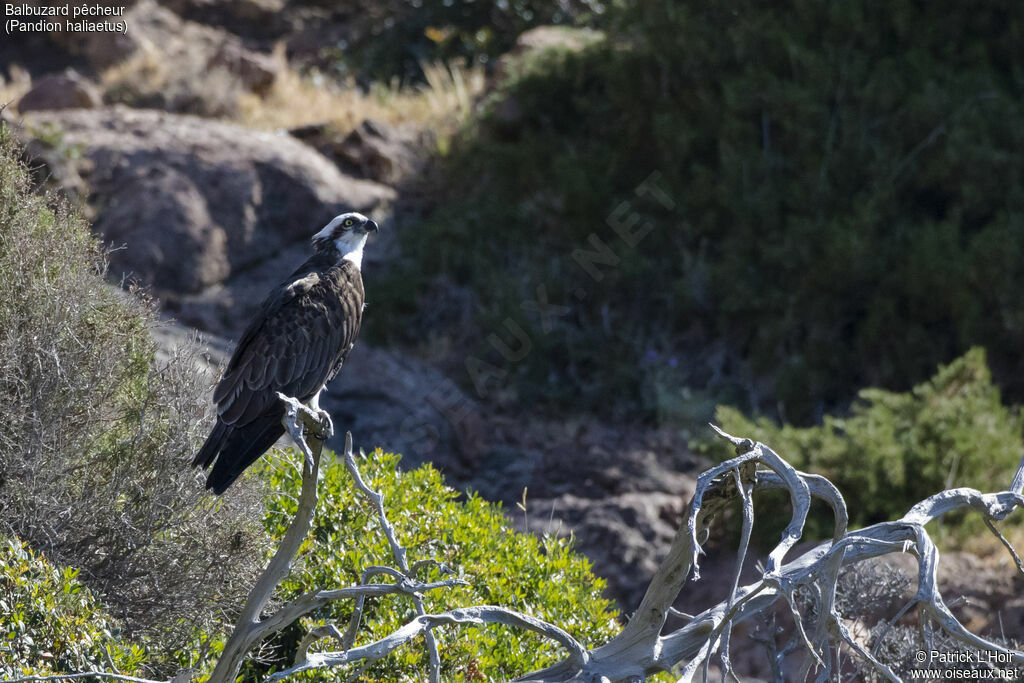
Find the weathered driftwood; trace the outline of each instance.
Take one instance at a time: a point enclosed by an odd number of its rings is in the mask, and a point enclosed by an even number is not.
[[[988,494],[965,488],[943,491],[919,503],[900,519],[848,532],[848,510],[840,493],[826,478],[797,471],[766,445],[715,431],[736,446],[737,456],[700,474],[685,520],[635,614],[615,638],[590,651],[559,627],[502,607],[487,605],[456,609],[438,614],[426,614],[421,596],[424,591],[459,585],[455,579],[424,584],[416,580],[417,570],[432,560],[410,563],[385,513],[382,494],[371,489],[360,476],[347,434],[344,459],[357,487],[374,507],[397,567],[367,567],[360,585],[305,594],[260,619],[274,589],[288,573],[292,561],[310,527],[317,500],[316,483],[326,422],[299,402],[282,396],[288,407],[285,424],[306,458],[299,509],[280,547],[252,591],[210,681],[214,683],[233,681],[247,652],[261,640],[313,610],[339,599],[356,599],[355,611],[344,631],[331,623],[313,630],[302,640],[294,666],[269,678],[278,681],[298,672],[344,665],[366,666],[423,634],[429,651],[430,681],[440,681],[440,659],[432,629],[447,624],[500,624],[534,631],[560,644],[568,655],[559,663],[516,680],[540,682],[637,682],[658,671],[674,672],[680,682],[691,681],[700,670],[704,678],[716,653],[723,675],[738,681],[730,660],[732,627],[781,605],[792,612],[797,631],[796,647],[804,650],[797,680],[838,678],[832,650],[843,643],[886,680],[899,680],[894,671],[853,638],[836,609],[836,587],[841,569],[866,559],[896,552],[911,552],[918,561],[917,594],[889,624],[916,606],[927,639],[933,632],[932,623],[954,639],[972,647],[1002,654],[1015,664],[1024,664],[1024,652],[1010,650],[971,633],[954,617],[937,589],[938,553],[924,525],[952,511],[969,508],[978,512],[1024,573],[1020,556],[993,525],[1024,504],[1024,459],[1007,491]],[[683,615],[671,607],[689,580],[699,580],[700,558],[712,519],[738,496],[744,518],[730,592],[722,602],[695,616]],[[740,587],[740,572],[747,554],[754,519],[753,492],[776,488],[789,492],[793,513],[780,541],[766,557],[760,580]],[[364,645],[354,646],[365,598],[396,593],[411,596],[418,616],[388,636]],[[812,498],[824,500],[834,512],[834,537],[787,563],[784,557],[801,538]],[[803,587],[816,597],[816,618],[800,613],[795,594]],[[338,651],[309,652],[313,644],[328,637],[341,645]],[[795,648],[773,652],[772,668],[781,679],[781,660]],[[665,631],[669,615],[688,617],[687,624]],[[115,674],[83,673],[146,683],[159,683]],[[387,574],[395,583],[368,584],[370,577]],[[72,676],[26,677],[18,681],[55,680]]]
[[[729,634],[731,627],[782,603],[791,609],[806,655],[798,681],[815,671],[815,680],[826,680],[837,675],[833,668],[830,645],[840,641],[852,648],[886,680],[899,680],[894,673],[850,636],[834,607],[837,578],[841,567],[893,552],[912,552],[918,560],[918,589],[913,601],[925,621],[932,619],[953,638],[973,647],[1007,655],[1014,663],[1024,663],[1024,653],[1005,648],[970,633],[951,613],[937,590],[938,552],[923,526],[953,510],[972,508],[990,522],[1001,520],[1023,504],[1024,460],[1009,490],[988,495],[969,488],[943,491],[914,506],[903,518],[848,533],[846,505],[837,489],[824,478],[796,471],[768,447],[715,430],[735,445],[739,455],[701,474],[685,521],[633,618],[618,636],[590,653],[589,661],[581,668],[572,658],[517,679],[523,681],[641,681],[657,671],[679,671],[679,681],[688,681],[718,653],[723,673],[734,678],[729,659]],[[752,584],[734,588],[726,600],[696,616],[680,628],[663,633],[671,607],[690,576],[699,577],[699,557],[711,518],[738,494],[743,501],[744,522],[735,578],[743,561],[753,512],[748,500],[751,492],[772,487],[789,491],[794,512],[779,544],[769,553],[762,579]],[[783,556],[800,539],[812,495],[829,503],[835,515],[834,538],[784,565]],[[821,618],[811,631],[797,610],[794,594],[799,587],[812,587],[820,598]]]

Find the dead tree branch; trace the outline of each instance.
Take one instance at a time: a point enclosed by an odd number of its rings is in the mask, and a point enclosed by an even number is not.
[[[433,631],[437,626],[499,624],[531,630],[561,645],[568,653],[562,662],[516,680],[542,682],[638,682],[657,672],[674,672],[680,683],[689,683],[701,669],[706,680],[710,664],[717,655],[723,675],[738,680],[729,657],[734,626],[780,607],[792,615],[797,633],[783,649],[771,647],[772,669],[781,681],[782,659],[800,654],[795,680],[840,678],[841,648],[857,657],[880,678],[897,682],[897,674],[877,657],[877,642],[870,649],[854,638],[836,607],[837,584],[842,567],[891,553],[911,553],[918,562],[917,593],[887,624],[878,638],[884,638],[893,624],[915,607],[926,644],[939,634],[963,645],[1000,654],[1004,661],[1024,666],[1024,654],[973,634],[959,622],[937,590],[938,552],[924,526],[950,512],[969,509],[978,513],[1024,572],[1018,553],[993,524],[1024,505],[1024,458],[1008,491],[987,494],[965,488],[942,491],[915,505],[900,519],[848,532],[848,510],[840,492],[826,478],[797,471],[767,446],[716,431],[736,447],[737,455],[700,475],[685,519],[634,616],[616,637],[590,651],[560,627],[499,606],[486,605],[454,609],[437,614],[426,613],[422,593],[465,583],[456,579],[420,582],[416,573],[426,565],[448,569],[429,559],[411,564],[385,512],[383,496],[363,480],[352,452],[351,435],[347,435],[344,461],[356,485],[374,509],[397,566],[366,567],[358,586],[308,592],[260,618],[273,592],[285,575],[310,527],[317,500],[317,477],[326,423],[298,401],[281,396],[288,407],[284,423],[306,457],[298,512],[273,558],[253,589],[210,681],[228,683],[236,679],[243,658],[256,643],[312,611],[340,599],[355,599],[355,610],[344,631],[332,623],[311,630],[301,642],[294,666],[269,677],[272,682],[305,671],[355,664],[358,671],[423,635],[430,655],[430,681],[440,681],[440,658]],[[713,518],[738,498],[744,520],[730,590],[719,603],[695,616],[684,615],[671,607],[689,580],[699,581],[700,560]],[[750,546],[754,493],[772,489],[788,491],[793,514],[778,543],[766,556],[759,580],[740,586],[741,571]],[[390,594],[406,594],[416,606],[417,617],[397,630],[371,643],[354,646],[366,598]],[[834,513],[834,537],[786,563],[786,555],[802,537],[811,499],[824,500]],[[95,676],[144,683],[161,683],[115,674],[85,673],[21,678],[16,681],[45,681]],[[327,638],[341,645],[338,651],[310,652],[312,644]],[[670,614],[687,619],[684,625],[665,631]],[[376,576],[390,577],[392,583],[369,583]]]
[[[274,556],[251,590],[242,611],[218,661],[209,683],[229,683],[235,680],[244,657],[255,644],[272,632],[267,623],[275,624],[274,620],[260,621],[260,615],[277,587],[290,571],[292,563],[310,529],[318,498],[317,486],[320,460],[327,423],[296,399],[279,394],[279,398],[286,404],[285,424],[292,438],[305,456],[301,492],[297,512]],[[351,450],[351,433],[346,438],[346,449]],[[308,441],[305,435],[308,428]]]
[[[414,579],[415,572],[410,569],[405,548],[397,540],[394,528],[387,519],[383,503],[383,495],[369,487],[362,478],[350,448],[347,448],[344,455],[344,462],[357,487],[376,509],[378,520],[387,539],[393,556],[398,567],[400,576],[406,579]],[[424,633],[430,664],[430,683],[440,683],[440,656],[436,639],[432,630],[428,628]],[[418,617],[427,616],[422,598],[413,592],[412,597]],[[362,612],[362,601],[360,601],[359,609],[354,613],[350,628],[354,633],[358,626],[358,617]],[[305,656],[306,652],[300,649],[299,657]]]
[[[717,654],[724,674],[738,680],[730,662],[732,627],[780,605],[792,613],[797,631],[794,642],[775,654],[778,660],[803,650],[803,660],[798,669],[800,681],[813,674],[818,681],[837,675],[835,648],[843,644],[885,680],[898,680],[895,673],[854,638],[834,605],[838,579],[842,567],[892,552],[912,552],[919,561],[918,591],[913,601],[925,619],[964,644],[1001,653],[1024,664],[1024,653],[1006,649],[970,633],[952,614],[936,588],[938,553],[923,526],[954,510],[972,508],[990,522],[1003,519],[1024,502],[1019,489],[988,495],[967,488],[941,492],[914,506],[903,518],[850,533],[847,528],[849,514],[840,492],[826,478],[797,471],[765,445],[717,432],[736,446],[737,456],[701,474],[686,519],[635,615],[618,636],[602,646],[589,651],[556,626],[499,607],[485,606],[457,609],[439,614],[420,613],[411,622],[385,637],[365,645],[353,646],[366,595],[358,596],[357,608],[344,633],[333,624],[316,629],[304,640],[294,666],[271,677],[277,681],[299,672],[357,663],[366,666],[442,624],[502,624],[530,629],[562,645],[569,655],[559,664],[523,677],[522,681],[642,681],[657,671],[678,671],[679,682],[691,681],[701,668],[706,678],[709,664]],[[688,580],[699,581],[700,559],[712,519],[737,497],[742,502],[743,526],[731,590],[719,604],[691,618],[685,625],[665,633],[666,618],[674,612],[672,605]],[[775,547],[767,554],[761,578],[752,584],[740,586],[741,569],[748,551],[753,517],[753,493],[771,489],[787,490],[792,504],[792,518]],[[382,496],[364,483],[349,450],[344,459],[359,489],[374,506],[398,568],[372,567],[364,571],[363,584],[373,575],[390,575],[401,583],[414,580],[416,565],[410,566],[385,513]],[[784,557],[802,537],[812,497],[825,501],[834,513],[833,539],[787,563]],[[339,651],[309,653],[311,643],[327,637],[342,645]],[[812,608],[798,609],[797,590],[808,588],[815,601]],[[432,656],[430,678],[439,681],[440,671]],[[1024,460],[1014,482],[1024,481]],[[1012,546],[995,531],[1017,560]]]
[[[68,680],[96,678],[101,678],[122,681],[127,681],[133,683],[174,683],[174,679],[169,682],[135,677],[107,672],[91,671],[66,674],[33,675],[11,679],[6,679],[6,683],[23,683]]]
[[[846,505],[837,489],[824,478],[796,471],[767,446],[717,431],[737,447],[737,456],[701,474],[685,520],[635,615],[619,635],[593,651],[585,665],[569,660],[522,677],[520,681],[642,681],[654,672],[680,670],[679,681],[687,681],[717,653],[724,673],[732,672],[729,656],[730,628],[780,604],[791,607],[798,632],[796,643],[806,651],[798,681],[814,671],[816,680],[826,680],[837,675],[831,647],[844,643],[886,680],[899,680],[894,672],[853,639],[835,608],[836,584],[841,567],[893,552],[912,552],[918,561],[918,589],[913,602],[920,609],[923,623],[929,619],[952,638],[968,646],[1002,654],[1016,664],[1024,664],[1024,652],[1010,650],[971,633],[952,614],[937,589],[938,553],[924,525],[954,510],[973,509],[989,522],[1001,520],[1024,503],[1024,459],[1009,490],[988,495],[972,489],[945,490],[915,505],[903,518],[848,533]],[[794,514],[780,541],[768,555],[763,575],[758,582],[733,588],[721,603],[691,618],[685,625],[664,634],[665,621],[688,578],[699,581],[699,560],[712,518],[737,496],[743,502],[744,524],[737,565],[741,564],[746,550],[750,492],[779,488],[789,491]],[[822,544],[785,564],[782,560],[801,536],[811,497],[822,499],[831,507],[835,516],[833,541]],[[795,592],[802,587],[811,589],[817,600],[817,619],[812,623],[796,609]]]
[[[344,461],[358,489],[374,507],[383,532],[389,543],[398,568],[374,567],[365,569],[360,586],[314,591],[295,598],[268,615],[261,617],[275,589],[291,570],[292,563],[310,529],[318,500],[317,485],[323,443],[330,421],[293,398],[278,394],[286,406],[284,422],[293,440],[304,455],[302,487],[296,514],[275,554],[251,591],[209,682],[214,683],[230,683],[236,679],[244,657],[259,642],[305,615],[338,600],[356,599],[356,608],[346,637],[332,624],[312,630],[300,643],[295,671],[317,667],[307,662],[322,660],[324,655],[308,655],[308,648],[319,638],[332,637],[349,647],[354,640],[365,598],[404,593],[412,600],[422,622],[415,635],[422,632],[427,642],[431,665],[431,680],[440,682],[440,656],[431,629],[442,623],[467,623],[476,618],[470,613],[426,614],[422,594],[435,589],[466,585],[465,581],[454,579],[421,583],[415,573],[425,565],[444,566],[431,560],[417,562],[410,567],[405,548],[398,542],[394,528],[387,519],[382,494],[370,488],[362,478],[353,456],[351,432],[346,434]],[[395,579],[394,583],[367,583],[374,575],[387,575]],[[518,618],[525,624],[531,618],[511,613],[503,617],[511,623]],[[347,662],[373,658],[358,656],[359,648],[351,650]],[[478,608],[484,611],[501,608]]]

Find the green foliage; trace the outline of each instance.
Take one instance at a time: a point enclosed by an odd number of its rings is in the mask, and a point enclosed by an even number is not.
[[[344,47],[328,47],[321,51],[321,58],[333,62],[334,68],[370,76],[385,82],[393,78],[422,80],[421,63],[462,59],[485,65],[512,47],[517,36],[525,30],[538,25],[573,23],[591,15],[598,4],[592,0],[565,0],[555,3],[538,0],[396,0],[380,1],[346,0],[344,11],[355,14],[373,27]]]
[[[825,416],[823,426],[809,428],[779,427],[767,419],[750,420],[733,408],[719,407],[716,420],[726,432],[765,443],[798,469],[822,474],[835,483],[846,499],[852,524],[859,526],[899,518],[915,503],[946,488],[971,487],[987,492],[1005,489],[1010,483],[1024,446],[1021,436],[1024,422],[1019,409],[1002,405],[999,392],[992,382],[982,349],[973,349],[909,392],[897,393],[876,389],[862,390],[848,417]],[[831,535],[831,516],[827,513],[815,521],[818,536]],[[732,455],[718,443],[708,446],[708,450],[722,460]],[[977,516],[969,517],[971,530],[977,527]],[[948,516],[954,526],[964,517]]]
[[[840,3],[803,0],[766,4],[744,0],[730,4],[613,3],[603,27],[609,40],[581,52],[549,56],[543,66],[503,85],[441,163],[447,186],[436,193],[437,207],[424,223],[402,233],[410,261],[374,290],[375,302],[406,316],[407,324],[371,330],[379,337],[412,343],[435,335],[482,341],[471,350],[502,366],[513,399],[615,414],[617,409],[665,419],[689,416],[681,387],[706,388],[716,399],[806,425],[848,402],[860,386],[906,389],[972,345],[986,344],[999,382],[1014,400],[1024,397],[1024,266],[1024,157],[1009,152],[1024,146],[1024,70],[1017,56],[1024,18],[996,0],[965,4],[953,2]],[[459,331],[464,317],[452,315],[447,328],[415,311],[424,288],[407,286],[436,276],[474,291],[471,331]],[[485,340],[492,331],[510,342],[502,322],[508,317],[526,329],[533,347],[524,359],[506,363]],[[605,242],[620,260],[595,281],[572,259],[574,250],[590,249],[591,234]],[[652,230],[632,248],[609,225],[632,216]],[[534,301],[542,284],[550,302],[571,309],[547,320],[522,303]],[[670,203],[640,188],[654,171]],[[653,378],[666,390],[647,392]]]
[[[22,542],[0,537],[0,640],[0,676],[6,679],[35,674],[72,673],[93,670],[109,670],[111,666],[128,675],[138,670],[145,660],[145,652],[141,647],[122,639],[117,623],[103,611],[102,605],[78,580],[79,570],[52,566],[43,556],[34,553]]]
[[[477,604],[493,604],[512,608],[559,625],[584,643],[595,644],[607,640],[619,630],[611,601],[600,596],[605,583],[592,574],[588,560],[573,553],[567,540],[516,533],[509,529],[500,507],[473,496],[459,502],[457,492],[445,486],[441,474],[428,465],[409,472],[396,470],[400,456],[378,452],[358,461],[365,481],[384,495],[387,513],[412,562],[433,558],[452,568],[472,585],[425,594],[426,610],[433,612]],[[288,599],[310,590],[359,584],[362,570],[373,565],[395,565],[375,514],[355,488],[342,462],[334,461],[324,466],[320,483],[320,503],[297,569],[282,586],[278,597]],[[440,629],[442,661],[446,680],[482,680],[510,678],[561,658],[565,654],[549,641],[505,626],[448,628]],[[265,475],[275,493],[271,499],[266,519],[267,531],[281,538],[295,511],[301,478],[294,465],[302,456],[293,450],[283,457],[266,458]],[[408,597],[390,597],[366,602],[363,625],[357,645],[380,638],[416,616]],[[362,681],[423,680],[427,659],[421,638],[367,669]],[[352,612],[352,602],[338,603],[302,623],[304,628],[291,627],[278,637],[272,665],[277,668],[291,661],[296,644],[308,626],[328,620],[344,625]],[[435,567],[421,571],[420,580],[437,580],[443,577]],[[316,675],[316,680],[344,680],[349,672]]]
[[[198,370],[193,348],[184,344],[160,362],[149,329],[157,323],[150,303],[137,292],[124,292],[105,281],[106,258],[85,221],[58,197],[35,194],[8,126],[0,126],[0,331],[0,532],[17,537],[58,565],[80,568],[79,579],[105,601],[108,610],[132,637],[145,637],[157,653],[147,664],[159,668],[162,656],[191,644],[195,630],[216,629],[231,613],[262,555],[264,536],[257,522],[262,496],[257,487],[245,483],[230,500],[208,497],[188,464],[205,430],[208,378]]]

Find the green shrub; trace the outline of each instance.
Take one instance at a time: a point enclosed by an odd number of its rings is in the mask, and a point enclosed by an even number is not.
[[[982,349],[974,349],[907,393],[897,393],[876,389],[862,390],[848,417],[825,416],[823,426],[808,428],[780,427],[767,419],[750,420],[734,408],[718,407],[716,421],[726,432],[766,443],[797,469],[822,474],[835,483],[846,499],[852,525],[861,526],[901,517],[917,502],[946,488],[971,487],[987,492],[1008,488],[1022,453],[1022,428],[1024,424],[1019,408],[1009,408],[1001,404],[999,390],[993,386]],[[831,536],[831,515],[825,514],[814,522],[817,536]],[[718,443],[707,449],[721,459],[733,455]],[[945,519],[955,526],[964,516],[950,516]],[[976,529],[979,521],[976,515],[966,517]]]
[[[128,676],[138,670],[145,660],[144,649],[121,638],[118,624],[106,613],[96,598],[78,580],[78,570],[56,567],[19,541],[0,537],[0,677],[6,679],[35,674],[72,673],[92,670],[109,671],[112,667]]]
[[[440,472],[427,465],[406,473],[396,469],[400,456],[378,452],[357,461],[367,483],[384,494],[387,513],[408,553],[409,562],[433,558],[451,567],[472,585],[425,594],[428,613],[481,603],[501,605],[545,619],[562,627],[584,643],[599,644],[619,631],[612,603],[601,596],[605,583],[591,573],[589,561],[573,553],[567,540],[511,532],[499,507],[473,496],[459,502],[457,492],[445,486]],[[298,566],[279,591],[279,598],[288,599],[310,590],[358,584],[362,570],[372,565],[395,564],[374,513],[355,488],[342,462],[333,460],[323,468],[318,509]],[[446,680],[504,680],[565,656],[559,647],[532,634],[505,627],[448,627],[440,629],[442,662]],[[281,457],[265,458],[265,475],[274,493],[265,522],[269,532],[281,538],[294,513],[301,480],[294,464],[303,456],[292,450]],[[390,597],[366,602],[363,627],[356,644],[366,643],[389,633],[416,616],[410,599],[403,597]],[[367,669],[363,681],[423,680],[427,659],[421,638]],[[270,666],[278,669],[290,663],[298,640],[309,626],[329,619],[344,628],[353,606],[347,600],[334,605],[279,634]],[[318,673],[315,680],[343,680],[351,672]],[[421,580],[441,579],[438,569],[423,570]],[[249,664],[250,675],[254,668],[268,665]]]
[[[580,53],[556,55],[500,89],[438,164],[446,183],[435,191],[436,207],[425,221],[402,232],[408,262],[374,285],[374,302],[404,316],[405,324],[378,317],[367,322],[376,337],[427,345],[435,353],[454,337],[453,365],[470,351],[508,371],[503,394],[522,402],[670,420],[689,418],[683,387],[709,392],[715,399],[805,426],[848,404],[860,386],[906,389],[975,344],[987,345],[997,380],[1014,401],[1024,396],[1024,260],[1024,157],[1008,152],[1024,146],[1024,100],[1018,50],[1024,19],[1000,2],[837,3],[802,0],[767,4],[743,0],[730,4],[612,3],[603,27],[610,39]],[[464,310],[440,321],[425,316],[417,303],[430,289],[407,284],[440,278],[474,294]],[[491,331],[512,342],[502,323],[508,316],[528,331],[533,347],[520,361],[503,361],[485,340]],[[594,282],[572,258],[574,250],[589,249],[593,233],[622,259]],[[653,230],[632,249],[607,224],[628,219],[631,211]],[[522,303],[534,301],[542,284],[549,301],[570,310],[546,320]],[[636,191],[654,171],[671,204]],[[648,391],[653,379],[665,390]]]
[[[184,345],[160,360],[149,329],[157,323],[151,305],[137,292],[124,292],[104,281],[106,259],[85,222],[58,197],[35,195],[7,125],[0,132],[0,345],[0,532],[19,538],[57,564],[82,570],[78,578],[99,597],[132,637],[146,636],[151,647],[164,653],[185,649],[193,640],[195,630],[214,629],[231,615],[263,552],[264,536],[258,525],[262,496],[258,483],[251,479],[234,494],[218,501],[203,492],[199,476],[188,464],[204,433],[209,378],[198,370],[194,348]],[[148,665],[160,666],[161,658],[155,655]]]
[[[554,3],[537,0],[412,0],[346,0],[340,9],[348,15],[354,14],[373,26],[371,30],[351,32],[352,42],[343,47],[332,46],[321,49],[320,60],[330,62],[335,69],[372,77],[381,81],[422,79],[421,63],[462,59],[485,65],[509,49],[522,31],[542,24],[571,24],[588,18],[598,4],[590,0],[564,0]]]

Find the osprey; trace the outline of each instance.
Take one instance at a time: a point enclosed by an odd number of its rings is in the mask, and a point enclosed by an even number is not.
[[[205,486],[220,495],[286,431],[282,421],[285,409],[276,392],[294,396],[319,412],[318,397],[326,384],[339,372],[359,332],[364,304],[364,292],[360,269],[367,234],[379,231],[376,222],[358,213],[345,213],[334,218],[311,239],[315,253],[263,301],[260,311],[245,330],[212,396],[217,406],[217,423],[191,465],[205,468],[213,464]]]

